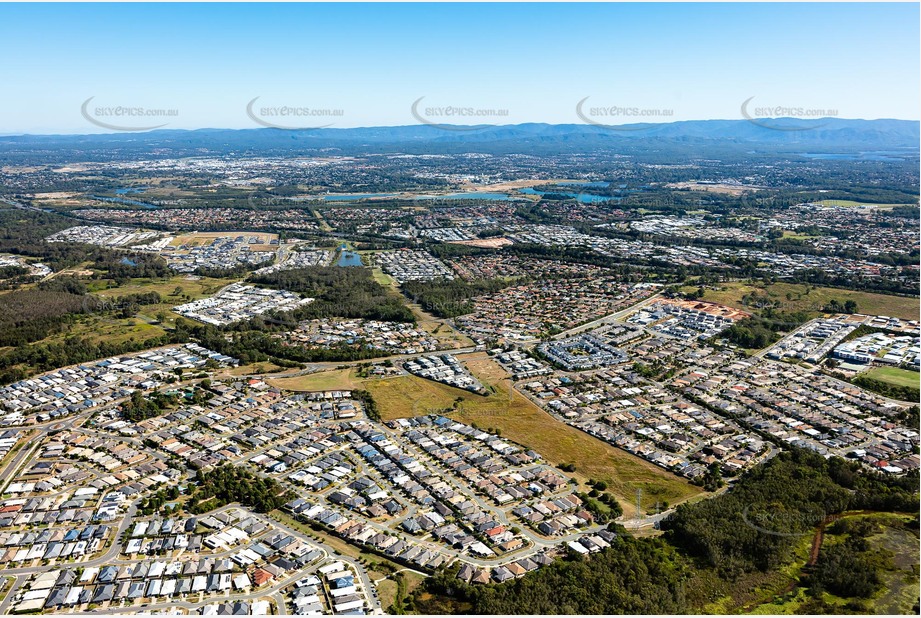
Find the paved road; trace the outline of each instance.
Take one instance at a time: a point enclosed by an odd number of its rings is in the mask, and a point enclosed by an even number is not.
[[[16,476],[19,469],[34,452],[40,447],[45,435],[52,431],[75,428],[90,415],[89,411],[63,419],[57,419],[43,423],[28,425],[3,427],[2,430],[17,430],[25,433],[30,443],[23,444],[15,455],[0,472],[0,490],[4,489]]]
[[[662,294],[656,294],[631,306],[587,323],[579,325],[564,331],[553,336],[553,339],[562,339],[573,335],[574,334],[592,330],[611,323],[619,321],[624,317],[644,307],[654,303],[662,298]]]
[[[24,576],[17,576],[7,592],[4,600],[0,604],[0,615],[4,615],[8,614],[8,609],[19,588],[27,581],[28,577]],[[8,575],[8,572],[4,570],[4,575]]]
[[[0,472],[0,491],[5,490],[8,484],[10,484],[18,474],[19,469],[23,466],[26,461],[40,446],[40,441],[31,432],[23,437],[31,440],[22,444],[17,452]]]
[[[121,552],[120,537],[132,523],[137,511],[137,504],[132,504],[128,509],[120,523],[114,535],[109,537],[114,540],[111,545],[105,553],[95,558],[85,561],[72,563],[72,565],[84,568],[88,567],[99,566],[113,561]],[[38,567],[24,567],[13,569],[5,569],[4,574],[16,575],[29,574],[42,571],[48,568],[40,566]],[[68,563],[61,566],[70,566]]]
[[[327,558],[331,557],[335,560],[347,563],[351,565],[354,572],[358,574],[365,592],[365,596],[370,604],[376,609],[380,609],[379,602],[375,594],[371,593],[376,590],[367,574],[366,570],[355,560],[349,557],[337,553],[335,549],[318,539],[309,537],[303,533],[292,528],[273,517],[268,520],[274,526],[301,540],[318,547],[326,553]],[[296,581],[304,576],[304,574],[292,581]],[[321,564],[317,562],[317,567]]]
[[[277,591],[271,595],[275,602],[276,610],[276,615],[288,615],[285,598],[283,592]]]
[[[1,427],[3,430],[18,429],[43,429],[47,431],[57,431],[71,428],[78,425],[78,421],[82,421],[89,417],[97,408],[95,408],[73,415],[38,423],[34,423],[22,425],[10,425]]]

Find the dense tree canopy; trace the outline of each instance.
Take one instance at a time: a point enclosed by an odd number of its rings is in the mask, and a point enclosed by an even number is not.
[[[279,271],[251,277],[251,281],[256,284],[298,292],[316,300],[289,314],[296,319],[308,319],[328,317],[362,318],[386,321],[414,322],[415,318],[399,296],[390,292],[374,280],[370,269],[361,267],[321,267],[317,266]]]
[[[674,515],[662,524],[669,541],[692,556],[701,558],[726,577],[732,578],[751,571],[766,571],[776,568],[789,559],[791,548],[804,534],[808,534],[827,517],[848,509],[869,508],[891,510],[918,509],[917,476],[891,479],[860,468],[858,464],[838,458],[828,459],[808,451],[795,449],[780,454],[765,465],[756,467],[744,474],[731,491],[717,498],[679,506]]]
[[[918,473],[897,477],[883,476],[840,458],[829,459],[795,448],[744,474],[731,491],[707,500],[682,505],[660,525],[666,533],[663,537],[632,537],[623,530],[612,547],[586,557],[574,555],[504,584],[468,585],[456,579],[456,567],[430,578],[413,600],[415,609],[424,613],[460,612],[465,613],[545,614],[695,613],[744,581],[746,576],[772,572],[792,561],[794,546],[813,536],[816,529],[838,512],[864,509],[913,513],[918,511]],[[860,541],[849,541],[839,548],[823,548],[816,570],[806,583],[812,587],[806,609],[820,605],[823,589],[848,597],[868,596],[877,589],[881,570],[887,568],[885,552],[876,552]],[[867,531],[834,530],[838,533],[856,532],[850,536],[867,536]]]
[[[190,510],[196,513],[202,513],[236,501],[252,508],[257,512],[263,513],[279,508],[292,497],[273,479],[258,476],[246,467],[223,464],[210,470],[197,472],[196,485],[191,497]]]
[[[506,584],[481,586],[464,584],[455,578],[453,570],[428,580],[426,589],[450,594],[470,604],[470,613],[477,614],[679,614],[687,611],[683,585],[686,566],[682,561],[673,559],[664,543],[655,539],[636,539],[622,534],[612,547],[590,557],[570,556]],[[438,608],[428,607],[423,601],[416,601],[416,608],[425,613]]]

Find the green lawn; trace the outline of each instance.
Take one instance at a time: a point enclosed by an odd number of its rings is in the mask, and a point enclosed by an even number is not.
[[[899,206],[916,206],[916,204],[880,204],[865,202],[860,202],[851,200],[827,199],[816,202],[825,206],[850,207],[868,206],[876,208],[891,208]]]
[[[921,386],[921,374],[908,370],[890,367],[875,367],[862,374],[867,377],[883,381],[898,386],[904,386],[919,389]]]
[[[802,240],[810,239],[819,238],[818,236],[804,234],[800,234],[789,230],[784,230],[783,234],[783,238],[789,239]]]
[[[384,286],[396,287],[396,283],[395,279],[383,272],[380,268],[374,267],[372,270],[373,277],[376,282]]]
[[[128,284],[116,287],[106,287],[112,284],[111,280],[106,279],[93,281],[88,284],[89,291],[105,297],[124,295],[135,293],[158,292],[170,306],[213,295],[225,286],[240,280],[239,278],[229,279],[222,279],[207,277],[202,277],[190,279],[185,275],[178,275],[165,279],[134,279]],[[178,287],[181,295],[173,296]]]
[[[54,334],[41,341],[45,343],[60,343],[70,336],[85,338],[95,342],[122,343],[128,340],[135,340],[140,341],[162,336],[166,332],[160,325],[148,323],[147,319],[152,320],[156,319],[145,310],[149,307],[143,307],[144,311],[132,318],[119,318],[107,316],[91,315],[82,317],[73,324],[68,326],[60,333]]]
[[[285,378],[273,378],[266,381],[273,386],[294,391],[354,390],[359,388],[359,384],[355,379],[355,373],[353,369],[337,369],[333,370],[323,371],[300,376]]]

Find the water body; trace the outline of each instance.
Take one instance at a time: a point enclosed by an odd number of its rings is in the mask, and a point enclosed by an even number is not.
[[[115,190],[116,195],[120,195],[133,194],[131,193],[138,194],[143,193],[146,187],[132,187],[128,188],[119,188]]]
[[[144,202],[122,198],[91,195],[90,198],[106,202],[116,203],[125,205],[138,206],[147,209],[160,209],[156,205]]]
[[[335,266],[342,267],[347,267],[362,266],[363,264],[361,257],[358,253],[347,250],[344,245],[340,247],[339,256]]]
[[[328,195],[323,196],[324,201],[349,201],[373,198],[393,197],[397,195],[392,193],[368,193],[364,194],[350,194]]]
[[[138,266],[136,262],[126,257],[121,258],[121,263],[124,265],[133,266],[131,267]]]
[[[542,196],[549,193],[559,195],[563,195],[575,199],[580,203],[587,204],[614,202],[620,201],[621,198],[608,196],[603,196],[586,193],[563,192],[557,191],[541,191],[531,188],[519,189],[520,193],[531,195],[538,195]]]

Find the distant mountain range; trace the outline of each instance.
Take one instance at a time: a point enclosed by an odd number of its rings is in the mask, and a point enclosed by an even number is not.
[[[846,153],[896,150],[915,157],[921,137],[919,122],[893,119],[857,120],[832,118],[816,120],[784,118],[769,120],[718,120],[608,126],[585,124],[554,125],[535,123],[479,127],[416,125],[366,128],[290,130],[265,128],[239,129],[162,130],[82,135],[28,135],[0,137],[0,159],[9,159],[12,154],[71,151],[84,153],[90,157],[148,153],[157,156],[182,156],[214,154],[304,154],[322,151],[345,154],[390,152],[447,154],[465,152],[508,153],[517,152],[537,154],[587,152],[602,150],[629,153],[652,152],[703,156],[708,153]]]

